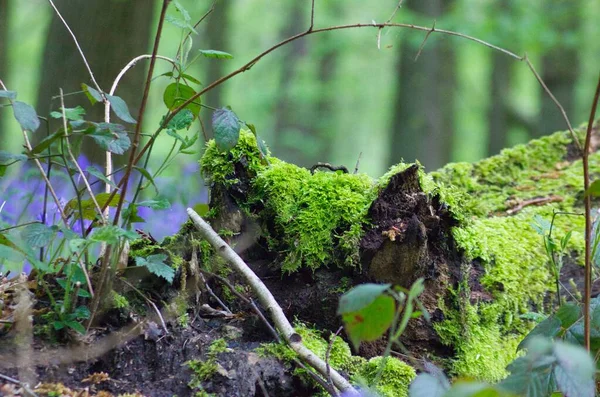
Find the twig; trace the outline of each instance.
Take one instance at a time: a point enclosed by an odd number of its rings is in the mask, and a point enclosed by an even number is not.
[[[87,190],[94,205],[103,223],[104,223],[104,216],[102,210],[99,205],[94,194],[90,185],[85,175],[72,151],[69,138],[68,130],[67,121],[64,104],[63,91],[61,87],[59,90],[60,94],[60,99],[61,105],[63,126],[65,137],[65,142],[67,147],[67,151],[69,155],[81,177]]]
[[[310,20],[310,24],[308,29],[307,32],[311,32],[313,30],[314,26],[315,5],[315,0],[312,0],[311,3],[311,9]]]
[[[588,192],[590,184],[589,165],[589,153],[591,142],[592,132],[595,116],[600,95],[600,74],[591,108],[586,134],[585,145],[583,151],[584,192],[585,191],[584,199],[585,209],[585,273],[584,296],[584,344],[587,350],[590,351],[590,339],[591,327],[590,318],[592,279],[591,248],[592,231],[591,208],[591,196]]]
[[[142,59],[152,58],[152,54],[141,55],[133,59],[119,72],[112,85],[109,94],[114,95],[121,79],[125,73],[136,65]],[[105,172],[109,181],[113,181],[113,171],[112,154],[110,151],[106,151],[106,161]],[[111,105],[109,101],[105,101],[105,122],[110,123],[110,111]],[[176,65],[175,61],[167,57],[156,55],[156,58],[165,60],[170,62],[174,65]],[[111,193],[111,187],[110,183],[105,183],[105,193]],[[108,217],[109,211],[107,206],[104,213],[106,217]]]
[[[332,385],[333,384],[330,375],[330,368],[329,361],[332,347],[335,340],[343,329],[343,326],[340,326],[333,336],[331,336],[330,339],[326,353],[326,357],[325,360],[327,367],[327,377],[328,383]]]
[[[301,339],[287,319],[281,308],[269,290],[260,279],[245,263],[230,246],[226,244],[218,234],[192,209],[188,207],[187,212],[197,229],[202,235],[215,249],[217,253],[230,263],[232,267],[242,275],[253,290],[257,295],[260,303],[270,315],[276,327],[281,333],[288,344],[302,359],[323,375],[325,375],[327,368],[326,363],[309,349],[303,345]],[[358,395],[358,393],[347,380],[336,371],[332,370],[331,377],[334,385],[339,389],[351,395]]]
[[[217,302],[228,314],[232,314],[231,310],[227,307],[227,306],[212,290],[204,276],[204,275],[201,270],[200,274],[199,274],[208,292]]]
[[[575,143],[579,150],[583,152],[583,149],[572,127],[569,119],[563,107],[550,90],[537,72],[533,65],[528,58],[526,53],[522,58],[523,62],[524,60],[532,72],[539,83],[547,94],[555,104],[561,113],[566,123],[570,133]]]
[[[53,9],[68,31],[71,36],[78,51],[87,69],[92,81],[97,89],[100,93],[103,99],[103,101],[107,101],[100,87],[95,78],[92,70],[87,60],[83,51],[80,46],[78,41],[75,35],[65,20],[52,0],[48,0]]]
[[[395,8],[389,18],[387,19],[386,23],[390,23],[395,16],[397,12],[400,8],[403,2],[403,0],[399,0]],[[379,30],[378,28],[377,39],[377,48],[380,49],[381,34],[383,29],[384,28],[380,28]]]
[[[354,172],[352,173],[356,174],[358,173],[360,162],[362,156],[362,152],[360,152],[356,162]]]
[[[348,169],[344,166],[334,166],[328,163],[318,162],[310,168],[311,175],[312,174],[319,168],[325,168],[335,172],[336,171],[341,171],[344,173],[349,174]]]
[[[137,161],[135,161],[136,153],[140,140],[141,127],[142,125],[149,92],[157,56],[160,41],[166,13],[170,0],[163,0],[163,3],[154,42],[154,46],[150,60],[150,64],[145,84],[144,90],[140,107],[131,149],[128,163],[122,180],[121,193],[119,197],[119,201],[115,211],[115,215],[113,224],[118,225],[119,218],[122,210],[127,190],[128,182],[132,170]]]
[[[432,28],[427,32],[425,37],[419,48],[414,60],[416,62],[420,56],[424,47],[426,43],[426,42],[431,34],[431,33],[435,32],[435,27],[436,21],[434,20]]]
[[[1,374],[0,375],[0,379],[19,385],[28,395],[35,397],[37,397],[37,394],[30,389],[25,383],[21,382],[18,380],[8,376]]]
[[[165,332],[165,334],[169,334],[166,324],[162,315],[160,311],[153,301],[152,302],[149,298],[145,296],[145,294],[126,280],[125,279],[121,279],[122,282],[127,285],[140,295],[147,303],[151,305],[157,314],[160,320],[162,326]]]
[[[561,202],[565,199],[562,196],[552,195],[547,197],[541,197],[535,198],[528,200],[517,202],[515,206],[507,210],[506,213],[509,215],[513,215],[519,212],[524,208],[531,205],[541,205],[554,202]]]

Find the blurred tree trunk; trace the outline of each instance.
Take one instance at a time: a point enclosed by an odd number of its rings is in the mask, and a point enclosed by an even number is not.
[[[135,56],[148,53],[151,32],[154,31],[154,1],[144,0],[88,0],[84,2],[77,0],[55,0],[55,4],[75,34],[101,88],[107,93],[119,71]],[[61,87],[65,94],[81,91],[81,83],[92,85],[90,77],[70,35],[58,17],[53,14],[44,51],[41,80],[37,109],[39,114],[45,116],[52,110],[57,110],[60,106],[60,99],[51,100],[51,96],[58,96]],[[125,100],[133,117],[137,118],[148,63],[143,61],[125,75],[115,93]],[[87,111],[86,119],[97,122],[104,120],[104,108],[99,103],[91,107],[84,94],[65,96],[65,107],[73,107],[79,105],[85,106]],[[85,141],[82,151],[91,162],[104,164],[104,153],[90,141]],[[126,156],[114,156],[115,163],[124,162]],[[112,114],[111,122],[123,123]],[[130,131],[133,125],[125,124]],[[42,134],[37,134],[38,139],[43,138]],[[57,121],[52,128],[59,126]]]
[[[581,0],[549,0],[544,3],[545,11],[549,20],[553,21],[553,30],[556,34],[556,41],[542,57],[542,78],[550,90],[562,105],[568,116],[572,116],[574,108],[574,91],[579,69],[578,64],[577,45],[573,43],[579,24],[578,14],[581,4]],[[539,124],[536,136],[548,134],[558,129],[566,129],[566,124],[559,110],[547,94],[543,92]]]
[[[420,44],[406,32],[403,37],[398,63],[398,76],[394,112],[391,129],[391,150],[388,163],[393,164],[397,163],[402,159],[409,161],[418,160],[429,169],[435,169],[447,163],[450,158],[450,151],[453,132],[453,98],[455,86],[455,78],[454,55],[449,41],[438,35],[430,36],[418,60],[414,60]],[[452,2],[439,0],[407,2],[407,7],[433,20],[450,8]]]
[[[204,22],[203,46],[207,49],[224,51],[228,52],[227,43],[229,26],[228,17],[231,1],[225,0],[216,3],[213,11]],[[203,59],[201,62],[206,71],[205,76],[204,87],[223,76],[225,63],[221,60],[215,59]],[[223,84],[207,92],[203,97],[203,103],[218,108],[224,106],[222,102],[222,96]],[[203,124],[207,133],[211,131],[211,123],[212,111],[205,109],[201,110]],[[205,142],[199,142],[203,149]]]
[[[276,100],[275,119],[274,127],[275,131],[274,150],[279,156],[287,161],[300,165],[308,165],[314,161],[315,156],[307,153],[307,149],[314,149],[319,145],[313,140],[314,134],[314,127],[301,117],[302,110],[298,99],[295,95],[296,67],[306,54],[307,44],[306,40],[300,39],[292,42],[281,49],[281,56],[282,62],[280,71],[279,94]],[[291,3],[287,21],[280,36],[287,38],[306,29],[305,19],[306,5],[300,1]]]
[[[8,86],[7,75],[8,75],[7,60],[8,24],[8,17],[9,11],[8,0],[0,0],[0,77]],[[7,142],[8,134],[6,130],[3,126],[2,119],[0,119],[0,142]],[[0,115],[7,116],[10,109],[0,108]],[[4,145],[0,144],[0,149],[2,149]]]

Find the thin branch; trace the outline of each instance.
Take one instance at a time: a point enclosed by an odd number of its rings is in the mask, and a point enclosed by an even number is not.
[[[435,31],[435,26],[436,22],[435,19],[432,27],[431,30],[428,31],[422,43],[419,48],[414,60],[416,62],[420,56],[425,45],[430,35]]]
[[[584,296],[584,344],[586,349],[590,351],[590,340],[591,326],[590,319],[592,280],[591,247],[592,233],[591,206],[591,195],[588,193],[590,184],[589,163],[589,154],[593,127],[598,103],[600,95],[600,74],[591,108],[590,115],[587,127],[585,144],[583,152],[584,189],[585,193],[584,204],[585,202],[585,273]]]
[[[232,267],[242,275],[258,297],[258,300],[270,315],[276,327],[282,334],[284,338],[289,345],[300,357],[323,375],[327,373],[327,367],[326,363],[309,349],[303,345],[301,339],[287,319],[281,308],[269,290],[262,281],[245,263],[231,247],[225,243],[219,235],[192,209],[188,207],[187,212],[197,229],[202,235],[215,249],[218,254],[230,263]],[[331,377],[333,382],[337,388],[351,395],[358,395],[357,392],[347,380],[336,371],[332,370]]]
[[[105,221],[102,210],[99,205],[94,194],[90,185],[85,175],[72,151],[69,138],[68,130],[67,121],[64,104],[63,89],[59,88],[60,96],[62,115],[63,127],[65,135],[65,142],[67,147],[67,151],[69,155],[81,177],[87,190],[94,205],[97,211],[103,222]]]
[[[151,58],[139,112],[134,136],[131,149],[128,163],[122,181],[121,192],[116,210],[113,224],[117,226],[122,209],[127,191],[128,181],[135,162],[136,153],[140,140],[141,127],[142,125],[149,92],[157,56],[158,50],[167,9],[170,2],[170,0],[163,0],[163,4],[160,15]]]
[[[329,363],[331,351],[336,338],[338,337],[339,333],[343,330],[343,326],[340,326],[333,336],[331,336],[330,339],[326,353],[325,361],[327,366],[327,380],[330,385],[332,385],[333,384],[331,379],[330,372],[330,365]]]
[[[532,72],[539,83],[547,94],[555,104],[561,113],[566,123],[571,135],[573,140],[578,148],[583,154],[583,149],[572,127],[569,119],[563,107],[550,90],[537,72],[533,65],[528,58],[526,53],[522,58],[523,62],[524,60]]]
[[[94,84],[96,89],[99,91],[103,98],[103,101],[107,101],[101,89],[94,76],[93,72],[77,39],[75,35],[65,20],[52,0],[48,0],[53,9],[68,31],[71,36],[82,59],[87,69],[92,81]]]
[[[314,27],[315,6],[315,0],[312,0],[311,3],[311,7],[310,22],[309,29],[308,27],[307,33],[312,32]]]
[[[32,391],[25,383],[21,382],[18,380],[8,376],[1,374],[0,375],[0,379],[7,381],[20,386],[27,394],[28,395],[33,397],[37,397],[37,394]]]

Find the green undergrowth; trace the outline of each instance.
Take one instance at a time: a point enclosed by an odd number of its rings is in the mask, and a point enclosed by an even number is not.
[[[581,161],[566,162],[567,145],[571,143],[569,132],[562,132],[502,151],[500,155],[494,156],[473,164],[461,163],[450,164],[438,171],[430,174],[437,185],[441,196],[457,219],[461,220],[460,226],[453,228],[452,233],[458,247],[463,251],[465,261],[474,265],[465,269],[467,275],[477,271],[474,264],[479,263],[483,271],[479,279],[484,291],[492,299],[481,299],[464,285],[453,291],[455,299],[449,307],[442,302],[446,320],[434,326],[443,341],[456,349],[456,355],[450,366],[455,376],[469,376],[488,381],[496,381],[506,376],[505,366],[516,357],[516,346],[534,324],[522,317],[531,310],[543,313],[549,309],[544,305],[548,292],[555,292],[555,284],[548,267],[549,263],[541,237],[532,226],[536,215],[550,222],[555,211],[581,212],[580,203],[583,190],[582,168]],[[584,248],[583,233],[584,217],[557,215],[552,234],[557,240],[570,231],[574,232],[568,248],[574,257],[580,258]],[[517,214],[507,214],[508,210],[527,200],[554,197],[556,201],[539,206],[526,206]],[[590,156],[592,174],[600,173],[599,154]]]
[[[408,387],[410,383],[416,376],[415,370],[409,365],[398,359],[390,357],[386,360],[378,385],[373,385],[382,357],[376,357],[369,360],[359,356],[352,355],[349,345],[340,337],[336,336],[331,346],[329,354],[329,364],[334,369],[348,374],[352,382],[360,387],[367,387],[372,388],[385,397],[408,396]],[[323,338],[320,331],[310,328],[303,324],[297,323],[295,329],[302,338],[303,344],[322,359],[326,360],[329,342]],[[285,344],[265,343],[255,350],[258,354],[264,356],[273,356],[291,365],[298,356],[294,351]],[[294,375],[298,376],[304,382],[308,384],[315,384],[313,379],[309,376],[303,368],[297,367],[294,371]],[[328,395],[323,389],[321,395]]]

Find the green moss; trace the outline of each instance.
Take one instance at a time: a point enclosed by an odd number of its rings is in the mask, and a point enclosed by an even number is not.
[[[188,386],[193,389],[200,389],[202,392],[202,382],[203,382],[211,378],[217,371],[219,367],[217,360],[219,354],[228,351],[227,342],[221,338],[213,341],[209,347],[206,360],[197,360],[199,359],[190,360],[184,363],[186,365],[193,371],[192,377],[188,383]]]
[[[544,311],[547,294],[556,290],[549,268],[549,261],[544,249],[542,237],[531,226],[536,214],[550,221],[555,211],[580,212],[577,207],[583,188],[581,161],[567,162],[565,158],[571,138],[566,131],[505,150],[500,154],[473,164],[462,163],[450,164],[431,175],[438,186],[435,190],[448,205],[451,212],[462,224],[452,229],[452,234],[467,263],[473,260],[481,264],[484,271],[479,278],[484,289],[492,298],[482,302],[462,286],[462,292],[455,292],[456,300],[451,307],[444,307],[445,321],[436,324],[436,330],[445,343],[454,347],[457,354],[451,365],[452,374],[459,376],[472,376],[483,380],[496,381],[506,376],[505,366],[516,357],[516,346],[534,324],[522,318],[523,314],[532,310]],[[584,244],[583,233],[584,217],[558,216],[554,221],[553,235],[558,240],[570,230],[574,233],[567,249],[580,259]],[[511,215],[506,212],[521,202],[541,197],[559,196],[561,200],[541,206],[525,206],[519,213]],[[594,154],[590,156],[592,174],[600,173],[599,155]],[[476,270],[465,267],[465,280]]]
[[[249,131],[245,130],[241,130],[239,140],[236,146],[229,151],[220,151],[217,147],[214,140],[211,140],[207,143],[205,152],[200,161],[201,169],[202,174],[208,182],[227,186],[231,186],[239,182],[235,175],[235,163],[243,163],[246,167],[250,178],[252,178],[260,171],[265,168],[268,162],[279,160],[267,156],[267,163],[258,149],[255,136]]]
[[[408,389],[411,382],[416,376],[416,372],[412,367],[400,360],[393,357],[383,358],[385,357],[374,357],[361,366],[355,378],[365,380],[368,386],[372,387],[381,395],[385,397],[408,397]],[[375,381],[383,360],[385,360],[379,381],[376,385],[372,385]]]
[[[367,209],[376,195],[373,182],[368,176],[316,171],[313,175],[308,170],[280,161],[259,172],[254,183],[254,202],[262,201],[264,209],[260,216],[274,222],[273,235],[267,236],[271,250],[287,253],[281,268],[285,271],[292,272],[304,266],[315,269],[325,264],[333,263],[354,266],[358,263],[358,242],[362,236],[362,227],[366,220]]]

